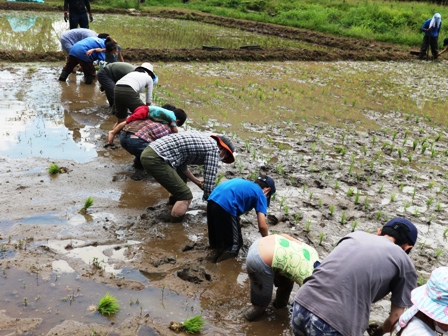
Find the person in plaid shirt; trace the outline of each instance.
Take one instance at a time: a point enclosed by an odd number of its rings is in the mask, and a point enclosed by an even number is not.
[[[140,159],[141,154],[148,144],[164,136],[174,133],[173,128],[165,122],[163,123],[159,120],[144,119],[140,120],[134,120],[127,123],[127,121],[122,123],[124,125],[123,130],[120,134],[120,143],[123,148],[131,154],[135,156],[133,166],[137,169],[143,169]],[[183,125],[187,117],[184,111],[175,107],[174,105],[166,104],[161,107],[165,110],[174,111],[180,111],[183,113],[179,113],[179,119],[177,120],[179,127]],[[143,108],[147,108],[146,106],[142,106]],[[173,114],[177,117],[176,113]],[[176,128],[175,127],[177,133],[177,126]]]
[[[234,146],[228,138],[222,135],[208,135],[199,132],[189,131],[173,134],[156,140],[148,145],[141,155],[141,162],[145,170],[171,194],[175,202],[171,212],[171,220],[176,221],[181,220],[187,211],[193,197],[191,191],[186,183],[187,179],[193,182],[204,191],[203,200],[207,200],[212,191],[215,186],[219,160],[225,163],[233,163],[235,159],[233,154],[234,150]],[[204,165],[204,181],[200,180],[193,175],[188,169],[189,164]]]

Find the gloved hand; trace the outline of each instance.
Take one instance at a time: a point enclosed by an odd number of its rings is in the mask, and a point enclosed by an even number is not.
[[[367,329],[368,334],[371,336],[382,336],[384,333],[382,327],[382,325],[380,325],[377,323],[371,323]]]
[[[68,13],[66,12],[64,12],[64,21],[67,22],[68,20]]]
[[[93,22],[94,19],[92,14],[90,12],[89,16],[90,18],[90,22]]]

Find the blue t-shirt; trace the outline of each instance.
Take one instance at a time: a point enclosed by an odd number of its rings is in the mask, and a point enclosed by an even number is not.
[[[170,124],[174,123],[173,127],[174,126],[176,126],[176,116],[174,112],[170,110],[165,109],[161,107],[155,106],[150,106],[148,107],[149,115],[149,119],[150,119],[156,122],[160,122],[161,123],[170,125]]]
[[[234,216],[239,216],[253,209],[257,212],[260,212],[266,215],[267,213],[267,199],[260,186],[255,183],[254,182],[238,178],[234,178],[221,184],[214,188],[208,199],[217,203],[227,212]]]
[[[86,62],[98,60],[101,61],[105,60],[105,52],[93,52],[90,57],[86,56],[86,52],[91,49],[98,48],[105,49],[105,39],[98,38],[92,37],[88,37],[74,44],[70,51],[69,55],[73,56],[81,60]]]

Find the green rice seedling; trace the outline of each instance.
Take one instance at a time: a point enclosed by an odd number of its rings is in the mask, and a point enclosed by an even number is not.
[[[437,152],[433,147],[431,150],[431,158],[435,158],[437,156]]]
[[[289,206],[287,205],[284,206],[284,211],[285,215],[288,215],[289,213]]]
[[[404,183],[400,183],[399,188],[400,191],[403,191],[404,187]]]
[[[423,138],[423,139],[421,143],[422,147],[425,143],[426,145],[426,143],[428,139],[428,137],[427,137]]]
[[[408,139],[407,138],[409,134],[409,130],[407,128],[404,133],[404,139]]]
[[[394,202],[397,195],[397,193],[392,193],[390,196],[390,201],[393,202]]]
[[[325,236],[323,232],[321,232],[319,238],[319,245],[321,246],[323,242],[323,240]]]
[[[440,212],[442,208],[441,206],[441,202],[439,201],[438,200],[436,207],[436,211]]]
[[[305,193],[307,189],[307,184],[304,184],[302,187],[302,192]]]
[[[399,157],[401,160],[403,153],[403,149],[402,148],[398,148],[397,151]]]
[[[448,228],[446,228],[443,233],[443,236],[444,240],[447,240],[448,232]]]
[[[409,153],[408,158],[407,156],[409,163],[412,163],[413,156],[412,153]]]
[[[340,219],[340,222],[343,226],[346,222],[346,215],[345,211],[343,211]]]
[[[89,208],[93,205],[94,201],[93,197],[89,197],[85,200],[84,205],[84,207],[78,212],[85,214],[86,214],[88,209]]]
[[[372,137],[372,144],[375,145],[377,141],[377,138],[374,134]]]
[[[334,190],[335,188],[336,190],[340,188],[340,182],[337,180],[335,180]]]
[[[431,224],[435,216],[433,215],[431,215],[428,220],[428,224]]]
[[[424,143],[426,144],[423,144],[421,150],[421,154],[424,154],[427,148],[428,148],[428,144]]]
[[[294,219],[296,223],[298,223],[302,216],[302,214],[300,213],[298,213],[294,215]]]
[[[324,160],[326,155],[326,154],[323,150],[321,154],[321,159]]]
[[[346,133],[343,133],[342,136],[342,143],[343,145],[346,137]]]
[[[380,220],[381,218],[382,213],[381,210],[377,212],[376,215],[377,220]]]
[[[438,194],[442,193],[446,188],[445,186],[441,185],[440,184],[439,189],[437,193]]]
[[[363,203],[363,206],[365,210],[368,210],[370,206],[370,203],[367,197],[368,196],[366,196]]]
[[[416,217],[419,215],[419,212],[417,208],[415,208],[414,211],[413,215]]]
[[[395,141],[396,137],[398,132],[397,131],[393,131],[392,136],[393,134],[392,141],[392,142]]]
[[[417,282],[418,286],[422,286],[426,284],[426,280],[424,276],[421,273],[418,277]]]
[[[313,196],[313,192],[310,192],[309,197],[309,201],[312,201]]]
[[[404,208],[405,213],[406,211],[410,206],[411,205],[410,202],[406,202],[403,206]]]
[[[334,215],[335,207],[334,205],[330,205],[329,209],[331,217],[332,216]]]
[[[414,139],[413,142],[413,147],[412,145],[413,151],[415,151],[418,144],[418,140]]]
[[[26,308],[28,305],[28,301],[27,297],[24,297],[23,299],[23,303]]]
[[[110,295],[108,291],[100,300],[97,307],[97,311],[101,313],[103,315],[110,315],[108,316],[115,314],[119,311],[120,307],[117,298],[111,295]]]
[[[386,149],[389,145],[390,144],[386,141],[387,142],[384,142],[381,148],[382,150]]]
[[[361,152],[365,155],[363,156],[367,156],[367,149],[366,145],[362,145],[361,150]]]
[[[435,184],[434,181],[432,181],[428,183],[428,188],[433,188]]]
[[[306,232],[310,232],[310,228],[312,223],[311,219],[308,219],[305,224],[304,227],[304,231]]]
[[[372,161],[369,163],[370,171],[374,171],[374,161]]]
[[[437,248],[435,252],[435,258],[437,259],[443,254],[444,250],[443,248]]]
[[[432,204],[434,200],[434,198],[432,197],[430,198],[426,201],[427,207],[430,207]]]
[[[29,69],[28,67],[28,72],[36,72],[37,70],[38,69],[34,67],[30,67]]]
[[[354,202],[355,204],[359,204],[359,201],[360,193],[358,189],[355,195],[355,199]]]
[[[349,167],[349,169],[348,174],[351,175],[354,169],[354,163],[351,163]]]
[[[353,233],[356,229],[359,223],[357,222],[359,221],[354,221],[352,224],[352,231]]]
[[[366,176],[366,182],[368,186],[371,186],[371,180],[369,176]]]
[[[350,162],[353,164],[355,161],[355,155],[353,154],[351,154],[351,157]]]
[[[441,133],[439,133],[437,137],[436,137],[434,141],[437,142],[441,139]]]
[[[416,187],[414,187],[412,197],[412,199],[414,199],[416,195]]]
[[[314,141],[311,145],[311,150],[313,154],[314,155],[316,151],[316,144]]]
[[[182,329],[179,329],[179,331],[184,331],[189,334],[196,334],[200,332],[204,326],[205,322],[202,316],[203,315],[198,315],[186,320],[182,323]],[[171,325],[170,323],[170,327],[171,329]]]
[[[322,199],[319,198],[318,203],[319,207],[322,207],[323,202]]]
[[[349,188],[347,192],[347,196],[350,197],[354,194],[354,189],[353,188]]]
[[[47,169],[50,175],[55,175],[60,173],[61,171],[60,167],[55,163],[52,163]]]
[[[280,203],[280,208],[283,208],[284,204],[286,200],[286,196],[282,196]]]

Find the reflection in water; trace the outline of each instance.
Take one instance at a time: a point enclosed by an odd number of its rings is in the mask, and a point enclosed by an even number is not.
[[[14,32],[24,32],[28,30],[35,24],[37,18],[38,17],[33,15],[31,16],[23,16],[9,15],[8,14],[7,19],[11,27]]]

